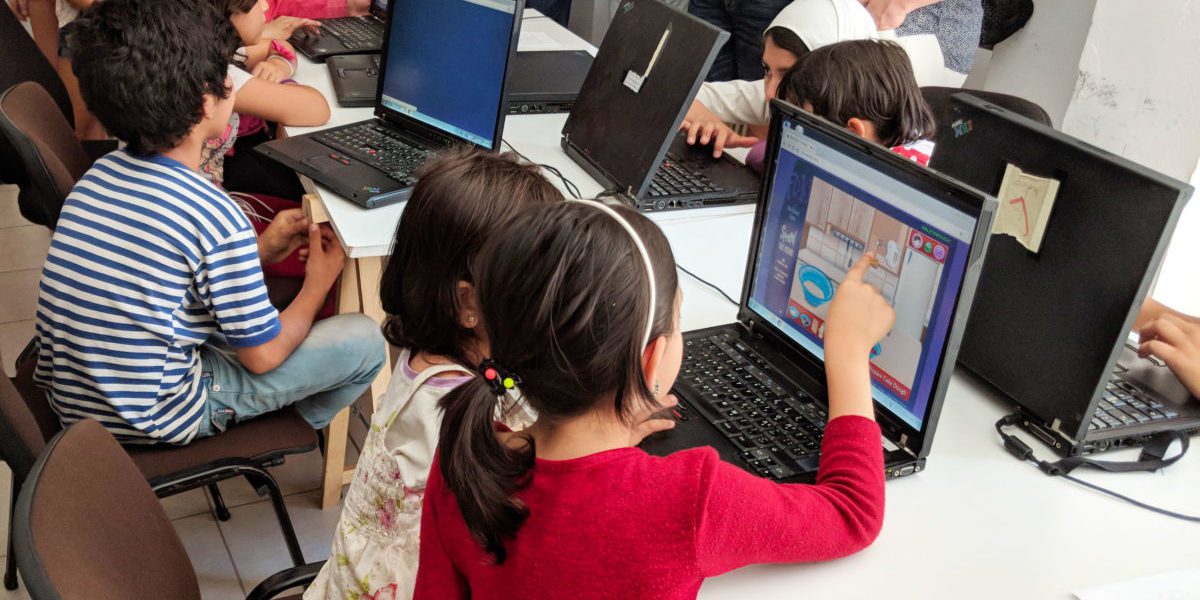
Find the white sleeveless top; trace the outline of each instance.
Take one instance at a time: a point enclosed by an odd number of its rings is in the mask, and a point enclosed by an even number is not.
[[[416,374],[409,365],[410,353],[407,349],[401,352],[387,391],[377,407],[354,474],[335,533],[330,556],[316,579],[304,594],[304,600],[391,600],[412,598],[418,564],[420,512],[425,486],[437,444],[442,413],[437,404],[444,395],[470,379],[470,370],[458,365],[438,365]],[[505,424],[516,431],[527,426],[535,419],[524,403],[511,397],[506,399],[503,411]],[[435,375],[458,372],[462,377],[435,377]]]

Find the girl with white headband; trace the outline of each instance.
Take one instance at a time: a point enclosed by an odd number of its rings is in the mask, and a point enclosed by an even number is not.
[[[526,210],[484,246],[472,271],[490,353],[478,366],[476,376],[442,399],[442,428],[423,506],[420,557],[415,598],[694,598],[704,578],[754,563],[823,560],[850,554],[868,545],[880,531],[883,512],[883,469],[879,427],[873,420],[868,358],[871,348],[891,327],[893,312],[877,291],[862,282],[870,254],[841,283],[832,303],[825,342],[831,401],[817,484],[778,484],[721,461],[713,448],[696,448],[657,458],[636,447],[646,435],[672,428],[675,399],[668,394],[681,367],[684,348],[679,321],[681,299],[672,252],[660,229],[635,210],[580,200]],[[496,425],[497,403],[515,389],[539,416],[534,424],[517,433]]]

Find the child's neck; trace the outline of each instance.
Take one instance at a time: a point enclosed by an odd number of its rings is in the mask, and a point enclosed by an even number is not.
[[[164,151],[161,154],[182,164],[194,172],[200,172],[200,167],[201,157],[204,140],[199,138],[195,134],[193,129],[193,133],[182,139],[180,143],[174,147]]]
[[[629,427],[611,410],[593,412],[568,421],[552,425],[540,419],[521,433],[532,435],[536,443],[536,457],[548,460],[570,460],[610,450],[631,447],[631,433]]]

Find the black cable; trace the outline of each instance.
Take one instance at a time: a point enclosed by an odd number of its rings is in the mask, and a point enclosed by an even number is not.
[[[1005,426],[1015,425],[1020,419],[1019,413],[1002,417],[995,426],[1003,441],[1005,449],[1011,454],[1023,462],[1028,462],[1044,473],[1054,476],[1058,476],[1074,483],[1161,515],[1190,522],[1200,523],[1200,517],[1182,514],[1148,504],[1068,474],[1056,465],[1036,458],[1033,454],[1032,448],[1015,436],[1002,431]]]
[[[677,264],[677,268],[684,273],[701,283],[713,289],[729,302],[739,307],[741,306],[739,302],[735,300],[728,294],[718,286],[700,277],[691,271],[682,266]]]
[[[506,140],[501,140],[506,146],[520,158],[525,161],[532,164],[536,164],[562,181],[564,187],[571,196],[575,199],[579,199],[582,197],[579,189],[576,184],[562,174],[560,170],[553,166],[540,163],[536,163],[515,148],[511,143]]]

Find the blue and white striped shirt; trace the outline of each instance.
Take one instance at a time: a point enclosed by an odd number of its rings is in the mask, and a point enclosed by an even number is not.
[[[190,442],[207,412],[198,348],[219,330],[233,347],[253,347],[272,340],[281,331],[277,313],[268,300],[252,226],[241,210],[224,192],[177,161],[163,156],[137,157],[118,150],[98,160],[69,194],[54,233],[41,280],[36,320],[39,350],[35,379],[49,389],[52,405],[65,425],[83,418],[96,418],[124,442]]]

